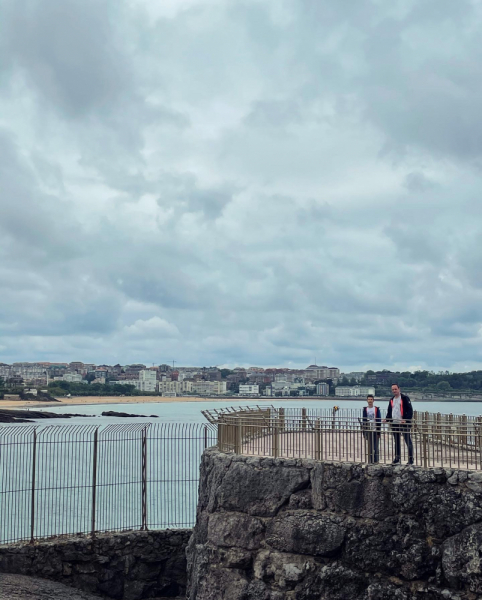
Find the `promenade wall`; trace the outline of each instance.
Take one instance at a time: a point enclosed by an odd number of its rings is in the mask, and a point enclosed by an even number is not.
[[[183,530],[141,531],[99,534],[94,540],[87,537],[70,537],[39,541],[34,544],[18,543],[0,547],[0,572],[35,576],[60,582],[69,586],[107,598],[123,600],[139,600],[145,598],[173,598],[184,597],[186,588],[186,565],[185,550],[193,530]]]
[[[417,467],[318,462],[311,460],[251,457],[220,453],[216,448],[204,452],[201,467],[200,492],[196,525],[188,547],[188,599],[194,600],[475,600],[482,597],[482,473],[440,468],[425,469]]]

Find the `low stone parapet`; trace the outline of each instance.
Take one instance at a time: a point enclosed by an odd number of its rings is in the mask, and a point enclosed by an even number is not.
[[[137,531],[99,534],[94,540],[85,536],[58,538],[37,542],[33,545],[22,543],[0,546],[0,572],[29,575],[57,581],[69,586],[104,597],[122,600],[138,600],[146,598],[174,598],[184,596],[186,587],[186,565],[185,552],[192,530],[163,530],[159,531]]]

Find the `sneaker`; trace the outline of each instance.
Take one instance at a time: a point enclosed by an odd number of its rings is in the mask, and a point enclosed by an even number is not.
[[[392,464],[397,464],[401,461],[400,460],[399,458],[395,458],[394,460],[393,458]]]
[[[409,459],[409,462],[408,460],[407,465],[412,465],[414,464],[414,460],[413,459]]]

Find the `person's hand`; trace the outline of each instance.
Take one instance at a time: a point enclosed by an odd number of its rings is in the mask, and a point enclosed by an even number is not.
[[[388,421],[385,419],[383,419],[382,422],[385,423]]]
[[[403,424],[407,423],[406,422],[406,420],[402,419],[401,422]]]

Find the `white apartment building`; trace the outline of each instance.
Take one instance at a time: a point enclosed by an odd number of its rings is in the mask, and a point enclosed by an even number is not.
[[[83,378],[81,374],[73,373],[65,373],[62,378],[64,381],[73,382],[79,383],[82,382]]]
[[[361,386],[358,385],[354,386],[337,386],[335,389],[335,396],[356,397],[365,397],[370,394],[375,396],[375,388],[370,386]]]
[[[244,384],[240,384],[239,389],[239,395],[248,395],[252,396],[255,395],[259,395],[259,385]]]
[[[163,381],[159,381],[157,385],[159,393],[163,395],[168,395],[170,396],[179,394],[181,387],[181,383],[177,381],[169,381],[165,380]]]
[[[213,381],[213,392],[215,394],[226,394],[227,390],[227,382],[225,381]]]
[[[193,382],[189,381],[162,381],[158,382],[158,391],[163,395],[177,395],[185,393],[193,392]]]
[[[214,395],[225,394],[227,390],[227,385],[226,381],[198,381],[192,383],[192,391],[199,394],[212,394]]]
[[[365,397],[368,395],[372,395],[375,396],[375,387],[371,386],[355,386],[359,388],[359,395]]]
[[[290,396],[291,394],[292,384],[278,382],[268,385],[265,389],[264,394],[268,396],[274,396],[278,393],[279,394],[280,392],[282,396]]]
[[[155,392],[157,388],[156,371],[154,370],[149,370],[145,369],[139,371],[139,379],[134,381],[135,387],[141,391],[148,392]]]
[[[40,364],[32,363],[15,363],[11,366],[6,365],[0,369],[0,376],[7,377],[11,377],[18,376],[23,378],[25,382],[41,379],[46,379],[46,368]]]

